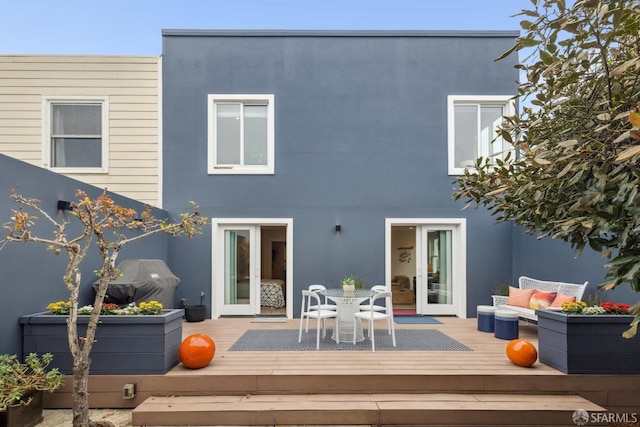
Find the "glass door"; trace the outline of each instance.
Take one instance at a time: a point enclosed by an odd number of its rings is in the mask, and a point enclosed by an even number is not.
[[[393,283],[399,283],[398,275],[410,277],[415,293],[415,307],[417,315],[454,315],[466,319],[466,279],[466,218],[385,218],[385,278],[387,285],[391,284],[393,296],[394,308],[406,297],[408,292],[397,292]]]
[[[223,259],[220,270],[217,275],[223,284],[219,288],[222,303],[220,313],[222,315],[251,315],[259,313],[260,308],[258,288],[260,273],[260,265],[256,254],[259,247],[259,234],[254,226],[222,226],[220,230],[223,238],[221,239]]]
[[[420,277],[420,288],[421,314],[429,315],[440,314],[456,314],[456,295],[454,291],[453,256],[453,229],[445,227],[421,226],[417,232],[420,243],[420,264],[423,268]]]

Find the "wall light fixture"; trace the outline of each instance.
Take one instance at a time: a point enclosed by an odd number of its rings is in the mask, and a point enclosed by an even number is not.
[[[66,201],[60,200],[58,202],[58,210],[66,211],[67,210],[71,210],[73,209],[72,205],[70,201]]]

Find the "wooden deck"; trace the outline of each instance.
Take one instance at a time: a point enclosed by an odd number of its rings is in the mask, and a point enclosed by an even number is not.
[[[225,318],[183,324],[183,336],[204,332],[216,341],[215,359],[206,368],[191,370],[179,365],[164,375],[92,376],[90,380],[90,406],[94,408],[136,408],[133,413],[134,424],[157,425],[245,425],[297,423],[284,412],[276,412],[275,402],[284,407],[303,409],[313,401],[316,409],[326,402],[340,402],[343,408],[354,407],[353,411],[342,410],[330,417],[326,412],[323,418],[327,424],[366,424],[371,425],[416,424],[416,419],[425,419],[425,411],[447,420],[464,410],[471,411],[467,418],[473,420],[480,411],[488,421],[493,417],[510,419],[512,425],[526,425],[527,411],[557,412],[554,419],[572,422],[566,416],[577,409],[623,413],[640,413],[640,376],[590,375],[567,375],[537,361],[531,368],[516,367],[506,358],[505,347],[508,342],[476,329],[476,319],[461,319],[454,317],[438,317],[442,324],[396,324],[396,329],[436,328],[474,351],[273,351],[268,352],[228,351],[233,344],[247,329],[298,329],[299,319],[275,323],[252,322],[252,318]],[[45,408],[70,408],[70,382],[63,389],[45,397]],[[537,344],[537,326],[520,322],[520,337]],[[122,387],[131,383],[136,385],[135,399],[122,399]],[[516,409],[523,423],[505,417],[505,413]],[[271,410],[274,423],[259,422]],[[530,425],[563,425],[561,421],[551,423],[551,417],[546,424],[534,422]],[[213,407],[218,408],[216,424],[211,422]],[[193,414],[187,424],[184,413]],[[314,424],[313,418],[305,418],[305,423]],[[474,425],[460,421],[455,425]],[[371,413],[371,404],[378,408]]]
[[[333,375],[357,373],[361,375],[380,374],[396,376],[403,375],[494,375],[499,372],[512,375],[565,375],[543,364],[536,363],[532,369],[524,369],[514,365],[506,358],[505,351],[507,341],[494,338],[493,334],[477,331],[475,319],[462,319],[455,317],[437,317],[443,324],[395,324],[396,329],[437,329],[471,348],[473,352],[453,351],[439,352],[435,351],[421,352],[404,351],[350,352],[340,351],[294,352],[228,352],[230,348],[247,329],[299,329],[299,319],[289,320],[285,323],[252,323],[252,318],[224,318],[195,323],[183,323],[183,333],[185,337],[193,333],[206,333],[216,341],[216,355],[213,362],[206,368],[192,371],[180,366],[172,370],[168,375],[214,375],[227,374],[314,375],[326,375],[328,367]],[[537,346],[537,327],[521,322],[520,337],[529,340]],[[312,319],[309,332],[315,334],[315,325]],[[383,328],[384,324],[380,323],[376,327]]]

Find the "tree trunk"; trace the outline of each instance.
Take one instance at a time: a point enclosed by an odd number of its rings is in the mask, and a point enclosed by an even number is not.
[[[90,355],[99,321],[101,307],[105,297],[109,282],[117,276],[114,265],[119,251],[115,251],[112,255],[103,261],[103,274],[100,279],[94,302],[94,308],[88,323],[85,337],[79,337],[77,326],[77,310],[78,302],[77,287],[72,294],[72,312],[76,316],[70,316],[68,327],[69,336],[76,345],[70,344],[74,353],[73,376],[73,427],[89,427],[99,425],[107,425],[111,423],[97,424],[91,421],[89,417],[89,400],[88,385],[91,360]]]
[[[90,362],[89,356],[81,352],[81,357],[74,357],[73,370],[73,427],[89,427],[91,424],[89,417],[88,390],[88,385]]]

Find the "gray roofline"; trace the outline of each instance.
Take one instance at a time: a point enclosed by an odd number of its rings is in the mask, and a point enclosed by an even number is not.
[[[516,38],[520,36],[520,32],[513,30],[489,30],[485,31],[475,30],[209,30],[187,29],[162,29],[162,36],[205,37],[322,37],[475,37],[479,38],[486,37],[499,37]]]

